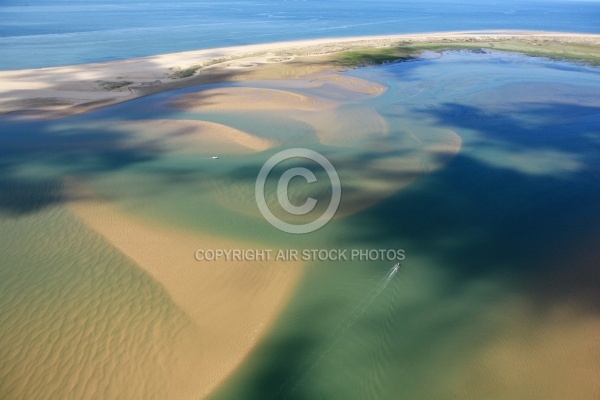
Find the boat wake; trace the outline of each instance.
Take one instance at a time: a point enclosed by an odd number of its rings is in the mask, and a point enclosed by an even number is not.
[[[297,379],[290,378],[287,382],[283,384],[275,394],[273,398],[281,398],[286,399],[300,384],[312,370],[316,367],[338,342],[346,332],[361,316],[386,288],[400,269],[400,263],[396,263],[389,271],[377,284],[354,308],[337,326],[328,337],[324,344],[320,348],[314,352],[314,357],[306,361],[302,369],[304,370],[300,377]],[[282,398],[280,395],[294,380],[295,382],[288,392]]]

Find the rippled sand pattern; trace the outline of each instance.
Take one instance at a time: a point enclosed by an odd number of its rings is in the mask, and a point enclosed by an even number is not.
[[[127,216],[109,205],[98,201],[75,202],[70,207],[79,218],[134,261],[162,285],[174,301],[194,322],[196,331],[187,350],[188,372],[194,377],[183,387],[191,387],[195,396],[206,396],[241,363],[269,327],[286,303],[302,273],[301,262],[251,261],[197,261],[194,256],[197,249],[253,249],[250,246],[204,235],[176,230]]]
[[[0,391],[2,399],[164,399],[175,393],[183,394],[187,387],[183,381],[187,375],[181,368],[188,335],[193,329],[193,323],[171,300],[162,287],[99,236],[80,223],[63,207],[25,217],[0,220],[0,327]]]

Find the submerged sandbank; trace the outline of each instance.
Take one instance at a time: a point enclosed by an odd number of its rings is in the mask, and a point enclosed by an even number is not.
[[[249,111],[267,118],[275,116],[280,119],[299,122],[309,127],[320,143],[329,147],[334,152],[329,155],[344,183],[344,195],[335,217],[339,218],[358,213],[371,207],[409,185],[417,179],[441,168],[460,151],[461,137],[451,130],[416,124],[406,127],[404,134],[400,135],[396,131],[392,136],[387,121],[372,106],[360,104],[361,100],[377,96],[385,92],[386,88],[375,82],[339,75],[335,78],[327,74],[312,76],[308,79],[282,80],[276,90],[257,87],[232,87],[212,88],[183,94],[168,101],[168,105],[178,111],[193,112],[207,111],[214,115],[223,114],[229,116]],[[254,201],[253,186],[243,181],[233,181],[223,185],[215,185],[211,192],[215,202],[235,213],[261,217]],[[354,152],[338,156],[334,154],[336,148],[361,149],[376,156],[363,158]],[[267,202],[277,209],[277,198],[267,196]],[[301,217],[291,217],[298,221],[313,218],[311,214]],[[314,195],[318,197],[323,189],[316,185]],[[309,88],[308,92],[298,92],[296,88]]]
[[[181,96],[171,102],[171,106],[190,111],[249,110],[281,110],[286,109],[308,111],[316,111],[334,108],[338,105],[331,101],[290,91],[259,88],[236,87],[234,88],[218,88],[199,91]]]
[[[128,136],[128,141],[137,146],[157,146],[168,152],[202,154],[206,155],[226,153],[245,153],[265,150],[275,146],[274,142],[222,124],[207,121],[195,120],[154,119],[139,121],[122,121],[112,124],[102,125],[116,132],[125,132]]]
[[[91,229],[99,233],[113,246],[132,260],[155,279],[196,325],[187,338],[187,354],[179,356],[180,373],[192,380],[179,388],[178,398],[204,398],[218,386],[244,359],[267,331],[288,300],[302,275],[303,267],[301,262],[270,261],[197,261],[194,253],[199,249],[255,249],[259,247],[201,234],[182,231],[130,216],[106,202],[98,200],[72,202],[69,207],[71,211]],[[77,184],[70,186],[78,192]]]

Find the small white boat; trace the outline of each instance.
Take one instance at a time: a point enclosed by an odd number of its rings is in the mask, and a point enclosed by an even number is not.
[[[212,159],[217,159],[220,157],[216,156],[212,156]]]

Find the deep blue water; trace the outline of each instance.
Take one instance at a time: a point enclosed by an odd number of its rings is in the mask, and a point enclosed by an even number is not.
[[[312,38],[461,30],[518,29],[600,33],[600,1],[483,1],[465,0],[451,3],[439,0],[411,1],[389,1],[384,0],[344,1],[339,0],[271,1],[239,0],[166,2],[157,0],[134,1],[110,0],[89,1],[83,0],[3,0],[0,4],[0,69],[18,69],[67,65],[111,60],[198,49]]]

